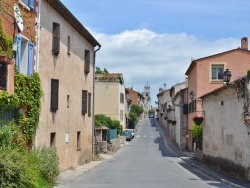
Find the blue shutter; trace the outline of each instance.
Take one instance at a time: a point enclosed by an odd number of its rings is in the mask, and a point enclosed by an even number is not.
[[[32,75],[33,71],[33,58],[34,44],[31,42],[29,42],[28,47],[28,74],[26,75]]]
[[[18,71],[19,72],[20,72],[20,68],[21,58],[21,36],[22,35],[18,34],[16,36],[16,41],[15,41],[17,46],[16,57],[16,64]]]
[[[30,9],[34,10],[34,0],[28,0],[28,5]]]

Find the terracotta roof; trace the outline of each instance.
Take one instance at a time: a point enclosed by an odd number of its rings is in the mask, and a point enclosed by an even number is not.
[[[186,75],[188,76],[191,71],[196,64],[196,62],[201,60],[213,57],[219,56],[224,54],[233,52],[234,51],[239,51],[246,52],[250,54],[250,51],[246,49],[238,48],[235,49],[227,51],[212,55],[197,59],[192,61],[190,65],[185,74]]]
[[[46,0],[49,4],[53,6],[56,11],[61,14],[62,18],[63,16],[65,20],[66,20],[88,41],[95,47],[96,46],[102,46],[99,43],[90,33],[79,21],[63,4],[60,0]]]

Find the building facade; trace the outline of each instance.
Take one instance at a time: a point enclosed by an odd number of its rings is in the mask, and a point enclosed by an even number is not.
[[[44,145],[56,147],[62,170],[68,169],[92,160],[93,146],[93,108],[94,69],[95,53],[96,53],[95,46],[100,48],[100,44],[60,1],[40,0],[40,10],[39,15],[40,19],[38,23],[39,29],[39,60],[37,68],[41,79],[43,92],[42,103],[39,126],[37,130],[36,139],[36,146]]]
[[[124,130],[126,129],[126,119],[125,117],[127,102],[125,98],[126,95],[125,90],[123,75],[119,73],[115,73],[117,74],[96,74],[95,78],[95,115],[99,114],[103,114],[115,120],[119,120]]]

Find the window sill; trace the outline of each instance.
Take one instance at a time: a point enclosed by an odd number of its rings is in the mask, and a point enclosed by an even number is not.
[[[29,11],[31,11],[31,9],[24,3],[20,0],[18,0],[18,3],[22,5],[23,7]]]
[[[223,80],[211,80],[211,84],[223,84],[224,83]]]
[[[81,148],[77,148],[76,151],[81,151]]]

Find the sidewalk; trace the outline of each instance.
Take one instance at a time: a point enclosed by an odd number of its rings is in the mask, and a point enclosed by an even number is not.
[[[229,176],[226,174],[219,171],[218,170],[204,164],[197,160],[193,157],[194,155],[193,153],[186,150],[180,150],[177,144],[171,141],[169,134],[167,132],[166,128],[158,121],[156,121],[162,132],[165,138],[166,142],[168,146],[173,152],[174,153],[184,161],[188,163],[193,167],[198,169],[204,173],[208,175],[214,179],[223,183],[224,184],[228,185],[229,187],[236,188],[250,188],[250,181],[248,181],[238,180],[234,178]]]

